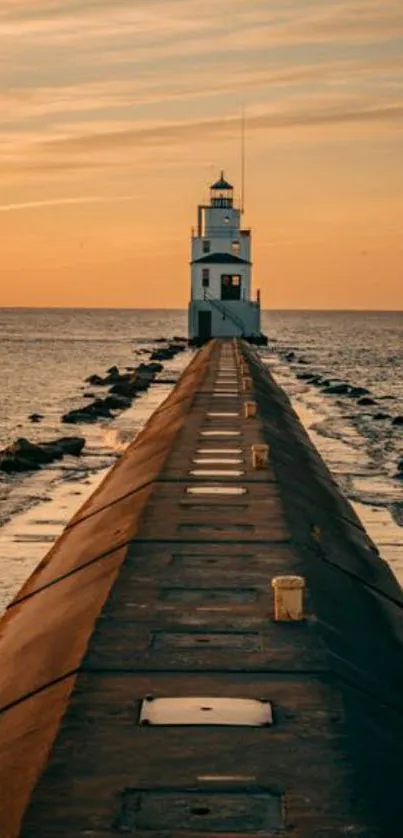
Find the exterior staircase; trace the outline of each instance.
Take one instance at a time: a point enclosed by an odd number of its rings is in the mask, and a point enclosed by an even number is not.
[[[221,301],[216,299],[209,293],[207,289],[204,289],[204,299],[209,302],[218,310],[222,313],[223,317],[225,317],[232,321],[240,330],[241,336],[244,332],[244,324],[241,318],[240,318],[235,314]]]

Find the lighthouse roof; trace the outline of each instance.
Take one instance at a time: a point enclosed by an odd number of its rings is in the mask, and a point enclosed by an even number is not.
[[[193,264],[252,264],[248,261],[236,255],[231,253],[218,252],[216,253],[212,253],[193,260]]]
[[[214,183],[211,187],[211,189],[216,190],[232,190],[233,186],[225,179],[223,170],[221,172],[220,177],[218,181]]]

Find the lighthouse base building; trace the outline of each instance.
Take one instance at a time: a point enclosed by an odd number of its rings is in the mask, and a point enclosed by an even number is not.
[[[214,337],[224,338],[242,336],[252,342],[268,343],[260,328],[260,295],[258,291],[256,301],[251,299],[251,230],[241,228],[241,209],[234,204],[233,185],[227,182],[222,172],[219,180],[210,187],[210,204],[198,206],[197,230],[192,233],[191,248],[191,298],[189,306],[189,340],[193,343],[202,343]]]

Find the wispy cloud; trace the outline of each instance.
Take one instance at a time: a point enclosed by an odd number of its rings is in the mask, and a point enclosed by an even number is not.
[[[259,244],[255,252],[257,274],[267,275],[267,258],[290,295],[301,293],[304,305],[317,305],[330,271],[339,285],[337,261],[349,294],[357,285],[357,262],[349,261],[354,230],[368,239],[379,229],[378,249],[383,255],[381,270],[401,289],[401,266],[397,264],[398,236],[393,237],[402,202],[400,145],[403,125],[403,69],[401,65],[403,10],[401,0],[1,0],[0,164],[1,186],[0,211],[3,221],[2,276],[21,274],[21,299],[26,303],[31,288],[36,299],[60,301],[59,278],[73,275],[77,282],[65,282],[65,302],[92,304],[88,265],[94,263],[95,304],[99,304],[101,288],[112,286],[108,302],[153,303],[165,283],[167,304],[184,304],[172,287],[187,287],[183,232],[197,193],[220,163],[236,173],[239,167],[239,115],[242,102],[247,110],[248,175]],[[379,280],[378,273],[371,276],[368,257],[357,299],[365,301],[371,281]],[[141,300],[133,296],[133,258],[148,281],[137,287]],[[296,262],[289,258],[293,250],[308,245]],[[175,253],[175,258],[165,260],[161,280],[161,256]],[[73,246],[85,235],[86,248]]]
[[[35,4],[8,4],[0,13],[0,37],[12,39],[18,38],[21,43],[28,42],[31,46],[47,44],[51,47],[71,47],[84,45],[89,51],[101,42],[110,47],[116,39],[123,44],[130,44],[132,61],[145,60],[150,49],[154,53],[158,47],[160,58],[168,57],[179,45],[183,53],[215,51],[218,45],[223,51],[249,49],[259,45],[268,47],[281,44],[327,42],[343,40],[378,41],[401,35],[403,31],[403,12],[399,0],[385,0],[381,3],[370,0],[352,0],[334,3],[300,2],[287,3],[234,0],[222,0],[219,4],[208,0],[143,0],[141,2],[65,3]]]
[[[67,205],[84,204],[111,203],[125,202],[135,200],[138,196],[129,195],[125,196],[92,196],[60,197],[51,199],[4,204],[0,204],[0,213],[11,212],[26,210],[40,209]]]
[[[265,128],[351,123],[387,125],[398,120],[399,106],[397,98],[403,86],[400,54],[379,46],[403,34],[403,11],[400,0],[328,0],[219,0],[113,0],[4,0],[0,8],[0,28],[4,57],[4,78],[9,79],[0,96],[4,128],[1,145],[5,152],[36,156],[38,143],[46,143],[49,153],[58,146],[73,154],[81,150],[134,145],[173,143],[202,136],[225,135],[230,124],[230,114],[239,109],[240,102],[251,99],[251,109],[266,111]],[[314,109],[296,102],[300,87],[302,99],[307,92],[321,95],[326,105]],[[338,108],[337,95],[341,86],[353,94],[358,106]],[[264,127],[256,118],[251,118],[251,130]],[[340,45],[349,45],[348,55],[340,51]],[[276,107],[280,93],[285,105]]]
[[[201,141],[212,135],[233,135],[234,126],[239,124],[239,117],[228,116],[223,118],[177,122],[158,122],[142,127],[129,127],[122,130],[89,134],[45,142],[44,147],[48,152],[57,151],[72,153],[89,152],[143,145],[165,146],[170,144],[185,143],[194,139]],[[256,130],[295,127],[306,127],[323,124],[364,123],[400,123],[403,119],[403,102],[366,104],[347,97],[344,101],[333,101],[310,98],[304,101],[294,101],[283,107],[273,108],[257,114],[250,113],[248,117],[248,132]]]
[[[208,148],[211,158],[236,135],[241,102],[247,102],[249,141],[275,142],[279,135],[291,143],[295,132],[314,143],[348,136],[350,141],[392,136],[401,131],[403,103],[403,71],[395,40],[403,33],[403,9],[399,0],[221,0],[62,0],[3,0],[0,9],[4,78],[8,80],[0,94],[3,129],[0,141],[0,168],[9,183],[16,173],[31,179],[64,180],[70,176],[78,184],[81,177],[119,176],[121,172],[142,173],[151,166],[176,165],[182,156],[192,159]],[[92,181],[84,186],[91,193]]]
[[[355,60],[322,60],[317,63],[294,63],[293,67],[284,62],[272,62],[261,68],[252,68],[245,62],[234,68],[222,60],[207,66],[188,71],[185,76],[178,69],[173,71],[167,79],[161,78],[158,72],[146,74],[138,79],[120,78],[66,85],[29,87],[13,89],[0,93],[0,105],[4,123],[27,120],[39,117],[51,117],[58,114],[87,114],[101,111],[128,110],[141,106],[200,99],[208,97],[214,98],[237,90],[240,95],[278,87],[295,89],[299,85],[309,83],[332,84],[339,83],[343,85],[369,82],[378,87],[383,84],[403,87],[400,57],[386,56],[381,59],[371,61]]]
[[[30,44],[43,43],[66,45],[85,43],[89,46],[94,45],[97,41],[132,36],[138,41],[148,35],[154,40],[171,35],[178,39],[192,32],[200,32],[211,27],[211,21],[216,15],[198,16],[191,13],[200,5],[196,0],[189,0],[185,3],[177,3],[164,0],[164,2],[133,3],[113,2],[95,4],[83,3],[75,7],[70,3],[58,8],[49,9],[48,14],[44,8],[42,14],[38,14],[38,7],[33,13],[21,8],[18,16],[11,8],[0,13],[0,36],[7,38],[17,37],[23,41],[29,40]]]
[[[74,177],[78,182],[83,175],[108,177],[114,172],[143,172],[185,162],[201,159],[204,151],[233,141],[239,133],[239,116],[229,108],[225,114],[212,118],[184,118],[176,120],[158,119],[140,121],[105,119],[99,122],[67,122],[44,139],[40,131],[30,137],[29,144],[24,145],[25,134],[12,134],[9,139],[3,138],[3,154],[0,158],[0,168],[3,178],[9,179],[18,174],[53,179],[58,176]],[[403,100],[389,96],[385,101],[381,91],[376,95],[373,90],[361,97],[335,89],[325,93],[295,95],[271,104],[260,102],[247,110],[247,129],[249,149],[264,138],[267,143],[276,143],[278,136],[292,144],[297,130],[299,138],[315,144],[342,139],[352,142],[377,137],[397,137],[403,132]]]

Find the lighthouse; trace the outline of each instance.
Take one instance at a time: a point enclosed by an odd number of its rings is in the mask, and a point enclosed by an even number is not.
[[[251,277],[252,273],[251,250],[251,230],[241,228],[242,211],[234,199],[234,188],[226,179],[222,170],[220,177],[210,188],[210,202],[198,206],[197,229],[192,231],[191,246],[191,297],[189,305],[189,340],[193,343],[202,343],[214,337],[227,338],[241,336],[255,343],[267,342],[260,330],[260,296],[258,291],[256,300],[252,299]]]

